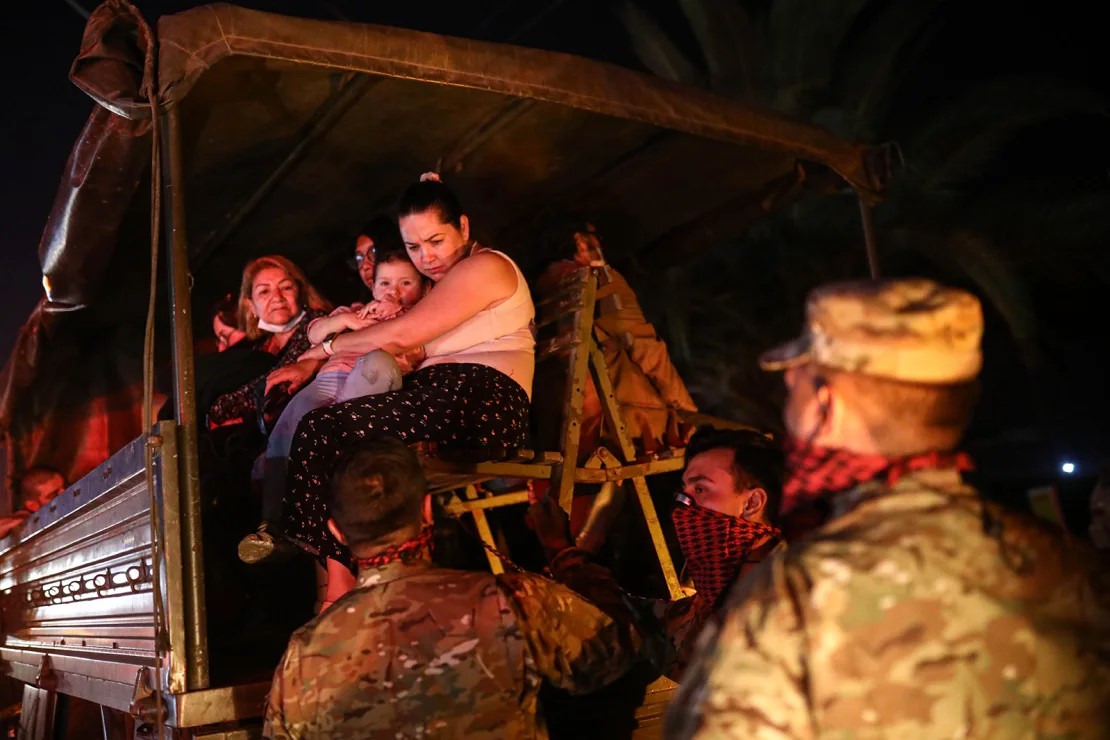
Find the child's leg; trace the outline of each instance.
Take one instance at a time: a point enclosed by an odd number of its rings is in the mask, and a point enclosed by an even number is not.
[[[339,391],[338,402],[343,402],[356,398],[399,390],[402,386],[402,372],[395,358],[389,353],[382,350],[375,350],[360,357]]]
[[[330,405],[336,402],[338,390],[344,379],[345,373],[328,373],[319,376],[301,389],[291,398],[274,426],[268,440],[263,472],[263,493],[262,520],[272,525],[280,521],[282,499],[284,495],[289,452],[298,424],[305,414],[317,408]]]

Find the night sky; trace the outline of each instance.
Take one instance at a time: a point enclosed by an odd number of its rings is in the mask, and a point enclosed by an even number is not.
[[[5,53],[8,70],[3,121],[3,268],[0,279],[4,310],[0,319],[0,356],[5,362],[19,328],[41,294],[37,246],[67,155],[93,104],[67,80],[68,67],[78,51],[85,19],[64,0],[43,0],[19,5],[18,25],[9,25]],[[1031,73],[1090,87],[1110,98],[1110,61],[1097,4],[1065,0],[1048,4],[971,1],[940,3],[926,55],[908,74],[896,96],[892,132],[979,80]],[[1076,268],[1074,275],[1052,275],[1029,286],[1042,335],[1044,356],[1036,372],[996,373],[1000,391],[1014,398],[1008,414],[1017,423],[1051,429],[1052,446],[1040,452],[1048,462],[1074,456],[1086,473],[1108,452],[1110,403],[1105,362],[1108,275]],[[446,13],[434,2],[366,3],[353,0],[242,3],[292,15],[361,20],[561,50],[636,67],[637,62],[613,12],[614,2],[579,0],[520,2],[493,0],[454,4]],[[1105,192],[1110,185],[1110,127],[1107,112],[1047,122],[1021,132],[978,182],[978,188],[1004,188],[1018,181],[1055,182],[1078,193]],[[136,2],[149,19],[199,3]],[[664,20],[677,13],[674,2],[650,5]],[[1106,249],[1106,232],[1092,232],[1091,252]],[[92,0],[74,0],[90,9]]]

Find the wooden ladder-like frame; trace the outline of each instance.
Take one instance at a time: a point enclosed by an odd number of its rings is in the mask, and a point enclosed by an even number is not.
[[[486,510],[528,502],[528,492],[519,488],[500,493],[484,492],[477,484],[495,478],[551,481],[551,490],[566,513],[570,512],[576,484],[611,484],[630,487],[635,494],[671,599],[681,598],[683,594],[647,483],[647,476],[680,470],[684,463],[683,450],[669,450],[669,456],[638,462],[609,376],[607,364],[594,336],[594,314],[598,291],[597,270],[583,267],[563,279],[553,295],[541,300],[537,307],[538,327],[571,318],[571,329],[536,345],[537,362],[556,356],[567,356],[568,371],[562,406],[564,410],[557,452],[522,450],[510,460],[472,463],[447,462],[427,455],[424,460],[431,492],[444,494],[444,508],[451,515],[471,514],[481,540],[492,549],[496,544],[486,516]],[[598,391],[606,424],[617,441],[617,456],[604,447],[593,449],[586,465],[577,465],[581,452],[581,436],[586,386],[591,375]],[[504,567],[495,554],[486,551],[492,572],[501,573]]]

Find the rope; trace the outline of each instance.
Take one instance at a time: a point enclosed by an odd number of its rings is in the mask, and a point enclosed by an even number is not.
[[[160,113],[154,64],[154,39],[149,28],[140,18],[140,27],[149,43],[145,62],[144,77],[150,84],[145,91],[151,108],[151,248],[150,284],[145,328],[143,358],[143,394],[142,423],[147,439],[144,449],[145,480],[148,492],[151,516],[151,569],[155,638],[154,690],[157,724],[161,726],[164,716],[162,696],[162,664],[168,641],[165,626],[165,608],[162,598],[162,519],[155,490],[154,465],[154,452],[162,446],[161,436],[152,434],[153,425],[155,325],[161,222],[161,183]]]

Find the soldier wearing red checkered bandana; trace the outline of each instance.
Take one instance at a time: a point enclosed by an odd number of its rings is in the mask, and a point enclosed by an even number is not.
[[[1086,543],[1069,540],[1057,527],[983,499],[960,475],[970,462],[957,448],[976,401],[983,322],[978,299],[966,292],[917,278],[829,284],[810,293],[804,334],[761,359],[766,368],[785,370],[787,395],[783,421],[793,442],[787,456],[784,509],[824,502],[828,519],[745,577],[728,597],[722,617],[701,633],[699,648],[667,713],[668,738],[752,737],[801,738],[1005,738],[1026,735],[1104,738],[1110,723],[1110,569]]]

